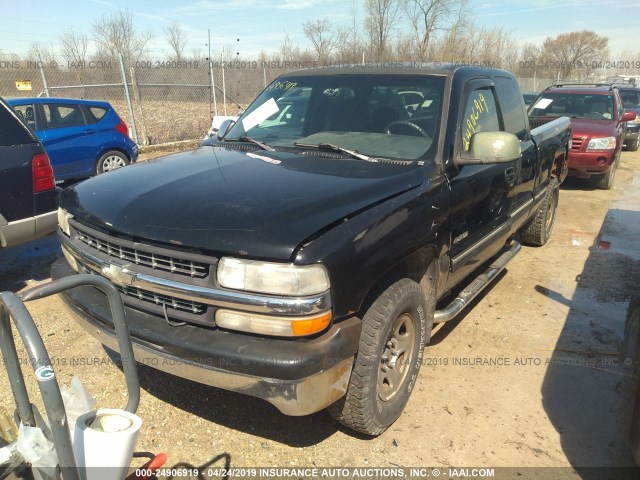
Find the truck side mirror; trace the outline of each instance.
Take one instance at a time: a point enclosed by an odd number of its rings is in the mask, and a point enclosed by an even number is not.
[[[506,163],[519,159],[521,155],[520,141],[515,135],[505,132],[479,132],[472,135],[470,140],[469,149],[461,154],[457,162],[457,166]]]
[[[222,121],[218,130],[217,135],[217,139],[221,141],[231,128],[235,122],[235,121],[231,119],[227,119],[223,121]]]

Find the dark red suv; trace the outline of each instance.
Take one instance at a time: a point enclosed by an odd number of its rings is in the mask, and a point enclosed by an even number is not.
[[[635,119],[635,111],[625,112],[617,87],[609,84],[566,84],[551,86],[544,90],[528,109],[531,127],[536,127],[561,116],[571,116],[572,142],[568,157],[569,175],[584,178],[591,178],[597,187],[603,189],[611,189],[626,131],[626,122]]]

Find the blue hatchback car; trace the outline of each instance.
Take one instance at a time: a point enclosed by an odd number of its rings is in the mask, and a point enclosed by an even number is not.
[[[62,180],[84,178],[122,167],[136,161],[138,156],[138,146],[128,137],[128,128],[109,103],[100,101],[60,98],[14,98],[6,100],[23,118],[35,132],[44,145],[51,162],[56,180]]]

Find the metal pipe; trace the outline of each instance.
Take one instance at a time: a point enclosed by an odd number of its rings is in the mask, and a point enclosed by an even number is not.
[[[37,380],[47,414],[60,467],[65,468],[65,480],[72,479],[79,479],[79,473],[76,466],[63,400],[50,359],[33,319],[18,296],[12,292],[1,292],[0,297],[0,302],[9,313],[10,318],[14,319],[18,331],[24,344]],[[2,343],[3,352],[7,345]],[[20,380],[24,380],[20,372]],[[14,345],[13,352],[17,354]],[[7,329],[3,328],[3,335]]]
[[[38,64],[41,76],[46,97],[49,97],[49,88],[47,84],[46,77],[44,73],[43,63],[41,59],[40,53],[38,52],[39,61]]]
[[[105,84],[83,85],[76,85],[54,86],[48,88],[50,89],[58,89],[77,88],[100,87],[104,87],[115,86],[119,87],[123,85],[122,83],[116,83],[114,84]]]
[[[130,115],[132,131],[135,142],[138,143],[138,138],[133,111],[128,86],[122,55],[119,55],[119,60],[124,88],[129,114]]]
[[[21,293],[19,297],[26,301],[31,301],[62,292],[69,289],[81,286],[93,286],[98,288],[107,296],[109,303],[118,340],[128,393],[128,399],[125,410],[132,413],[136,412],[140,399],[140,389],[138,376],[136,368],[132,345],[126,321],[123,303],[119,293],[113,284],[103,277],[87,274],[80,274],[69,277],[62,278],[30,289]]]
[[[26,387],[12,333],[8,309],[0,301],[0,348],[10,385],[16,404],[19,418],[22,423],[28,426],[35,427],[36,423]]]

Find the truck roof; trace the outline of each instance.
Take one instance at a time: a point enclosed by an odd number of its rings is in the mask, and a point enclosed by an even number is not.
[[[363,65],[357,64],[350,64],[302,69],[283,74],[283,76],[323,76],[353,74],[360,74],[383,75],[387,74],[394,75],[405,73],[410,74],[439,75],[451,77],[455,74],[464,76],[491,75],[498,73],[513,76],[510,72],[501,69],[463,64],[436,62],[380,62],[378,63],[367,63]]]

